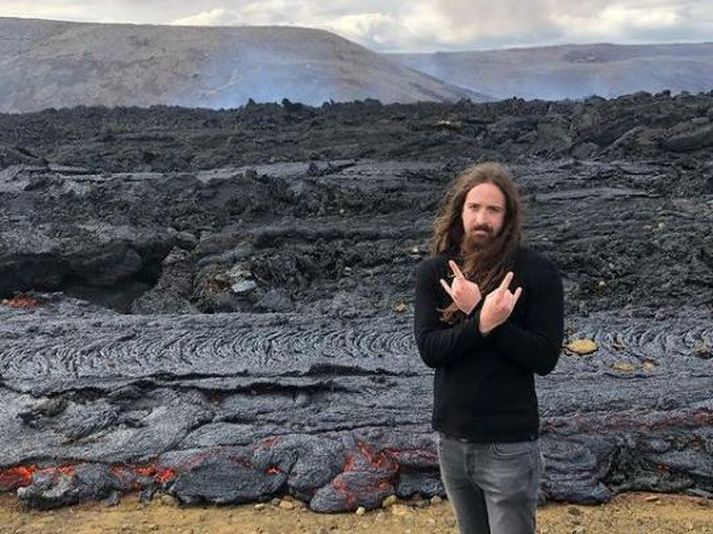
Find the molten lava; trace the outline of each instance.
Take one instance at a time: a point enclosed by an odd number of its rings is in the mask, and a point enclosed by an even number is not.
[[[2,304],[9,307],[20,309],[33,309],[45,303],[44,301],[22,294],[17,294],[11,299],[3,299]]]
[[[41,468],[34,464],[23,466],[16,466],[6,469],[0,470],[0,491],[13,491],[20,487],[25,487],[31,485],[33,477],[36,473],[47,473],[62,474],[72,476],[75,472],[75,467],[71,465]]]

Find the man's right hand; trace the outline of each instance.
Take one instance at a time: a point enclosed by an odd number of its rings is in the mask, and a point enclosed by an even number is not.
[[[513,272],[508,272],[499,286],[486,296],[480,314],[479,330],[481,334],[485,335],[498,326],[507,320],[515,306],[522,292],[522,288],[518,287],[514,292],[509,292],[509,285],[513,277]]]
[[[454,260],[450,260],[449,264],[454,274],[454,279],[451,287],[444,279],[440,278],[440,284],[453,300],[457,307],[466,314],[469,315],[481,300],[481,294],[477,284],[466,279],[464,275]]]

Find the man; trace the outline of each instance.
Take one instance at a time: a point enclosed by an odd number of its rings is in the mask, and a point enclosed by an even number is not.
[[[432,256],[422,262],[416,270],[415,324],[414,330],[419,353],[424,362],[435,370],[432,426],[438,433],[438,455],[441,476],[448,498],[454,509],[461,533],[522,534],[535,532],[535,512],[542,469],[542,459],[538,440],[539,420],[533,373],[546,376],[556,366],[563,338],[563,292],[560,274],[551,262],[533,250],[522,246],[521,205],[518,192],[507,170],[497,163],[483,163],[469,168],[453,181],[443,200],[433,228]]]

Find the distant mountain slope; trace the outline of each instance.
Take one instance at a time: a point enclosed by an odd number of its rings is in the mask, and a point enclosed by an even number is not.
[[[483,97],[467,90],[445,84],[427,75],[411,70],[365,48],[326,31],[303,28],[277,27],[188,27],[76,23],[0,17],[0,111],[31,111],[49,107],[66,107],[78,105],[136,105],[169,104],[217,108],[239,106],[251,98],[257,101],[279,101],[284,98],[310,104],[371,98],[384,102],[449,101],[466,97],[481,101]]]
[[[431,75],[444,81],[501,98],[516,97],[555,100],[567,98],[579,98],[595,95],[609,98],[639,91],[658,92],[665,90],[696,93],[713,90],[713,43],[697,44],[631,45],[593,44],[497,50],[422,54],[386,54],[404,65]]]

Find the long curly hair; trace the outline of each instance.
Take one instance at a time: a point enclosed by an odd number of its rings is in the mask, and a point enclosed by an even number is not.
[[[508,169],[499,163],[485,162],[468,167],[453,179],[441,201],[437,215],[433,223],[433,234],[431,240],[431,254],[436,255],[449,251],[454,252],[462,258],[461,270],[467,279],[477,283],[483,298],[498,285],[512,265],[514,254],[522,241],[522,205],[519,193]],[[463,208],[468,192],[474,187],[484,183],[490,183],[498,187],[505,196],[505,216],[503,226],[499,234],[485,247],[474,250],[464,251],[461,247],[465,234],[462,221]],[[464,319],[465,315],[457,307],[454,302],[441,311],[441,320],[452,324]]]

